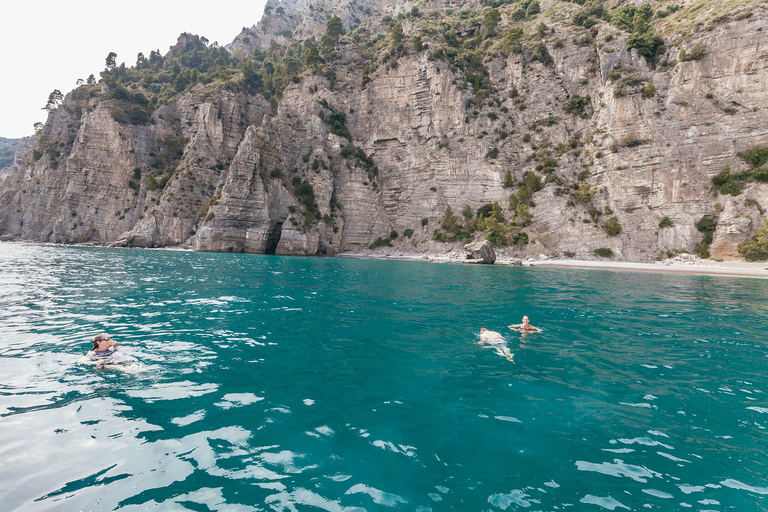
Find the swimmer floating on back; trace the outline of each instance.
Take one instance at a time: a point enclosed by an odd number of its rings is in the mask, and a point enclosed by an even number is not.
[[[510,361],[513,361],[513,354],[506,345],[506,339],[502,337],[500,333],[488,330],[486,327],[481,327],[480,332],[480,343],[487,344],[493,347],[496,352]]]
[[[542,329],[534,326],[529,323],[529,316],[523,316],[521,324],[516,324],[508,326],[509,329],[518,330],[522,332],[542,332]]]
[[[108,365],[125,365],[135,362],[134,358],[124,355],[118,346],[116,341],[107,333],[102,333],[94,336],[92,349],[88,353],[80,359],[79,363],[90,364],[94,364],[101,367]]]

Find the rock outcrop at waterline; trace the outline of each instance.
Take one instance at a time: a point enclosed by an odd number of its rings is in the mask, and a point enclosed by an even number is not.
[[[440,32],[448,4],[429,2],[402,22],[406,44],[384,63],[371,67],[366,40],[382,46],[378,59],[389,51],[390,26],[377,16],[411,12],[411,3],[365,2],[365,40],[348,33],[356,24],[348,16],[344,21],[346,32],[325,65],[304,69],[272,99],[237,85],[237,78],[192,84],[152,112],[148,121],[132,124],[114,113],[119,104],[107,86],[84,85],[71,92],[50,116],[34,148],[0,191],[0,236],[59,243],[94,243],[138,247],[189,246],[196,250],[315,255],[393,244],[412,252],[433,251],[443,243],[495,233],[493,243],[521,256],[544,253],[592,256],[597,248],[608,248],[620,259],[641,260],[676,251],[693,251],[705,236],[695,224],[708,215],[717,221],[711,244],[712,256],[737,257],[736,245],[755,233],[768,206],[768,184],[755,180],[740,182],[740,195],[716,194],[712,178],[729,165],[733,176],[751,167],[736,154],[768,143],[768,17],[762,3],[750,7],[750,16],[735,14],[704,32],[667,40],[666,53],[657,56],[655,69],[626,42],[630,34],[603,20],[588,30],[571,23],[577,4],[543,1],[540,10],[518,23],[525,33],[520,52],[504,50],[504,38],[488,38],[476,69],[487,83],[475,86],[464,71],[447,62]],[[291,45],[283,24],[301,19],[291,34],[319,36],[331,11],[327,3],[282,2],[287,15],[271,14],[236,38],[235,51],[268,51],[272,40]],[[465,42],[481,29],[484,7],[476,3],[477,19],[454,17],[457,38]],[[477,227],[476,210],[498,202],[501,228]],[[471,215],[451,232],[443,226],[448,206],[458,215],[468,206]],[[707,51],[700,59],[678,62],[678,52],[700,43]],[[510,6],[502,6],[499,33],[514,25]],[[420,34],[428,47],[416,50],[412,40]],[[185,35],[175,49],[190,44]]]
[[[482,241],[476,242],[464,245],[464,250],[466,254],[466,259],[475,262],[483,264],[493,264],[496,260],[496,256],[490,243],[486,240]]]

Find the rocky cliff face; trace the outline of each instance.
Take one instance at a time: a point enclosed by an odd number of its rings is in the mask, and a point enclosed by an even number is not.
[[[358,26],[363,22],[375,20],[384,15],[396,15],[409,10],[419,2],[412,0],[366,0],[358,2],[350,2],[346,0],[324,0],[320,1],[302,0],[286,1],[268,0],[262,20],[255,26],[245,29],[236,37],[231,46],[232,51],[242,50],[246,54],[252,54],[255,49],[263,51],[269,48],[273,41],[279,44],[287,44],[292,38],[303,40],[315,38],[318,42],[326,30],[326,22],[334,15],[342,19],[345,30],[349,31]]]
[[[0,138],[0,185],[18,170],[25,154],[31,150],[34,145],[35,141],[33,137],[27,137],[19,139],[6,139]],[[11,184],[9,179],[8,185]]]
[[[433,239],[449,206],[455,212],[499,202],[506,225],[514,222],[521,185],[532,172],[545,181],[528,206],[533,223],[520,222],[508,235],[506,251],[517,254],[571,254],[590,258],[598,248],[610,248],[619,259],[641,260],[676,251],[692,251],[704,236],[694,225],[705,215],[718,220],[710,251],[717,257],[737,258],[736,244],[754,234],[768,206],[768,184],[754,180],[742,181],[739,195],[717,194],[711,179],[729,165],[733,175],[751,168],[737,153],[768,143],[768,17],[762,3],[751,7],[748,16],[737,13],[680,37],[680,17],[658,25],[665,33],[666,52],[657,57],[655,69],[626,42],[630,33],[603,21],[588,29],[571,24],[578,5],[562,2],[541,2],[541,11],[518,23],[525,34],[520,52],[505,50],[503,38],[487,38],[480,65],[487,93],[464,81],[468,73],[442,58],[440,30],[450,4],[420,4],[420,16],[402,20],[406,43],[394,58],[382,59],[390,47],[384,47],[374,68],[357,34],[379,42],[391,37],[381,15],[408,12],[414,5],[402,2],[269,2],[272,9],[255,29],[246,29],[233,43],[232,52],[265,51],[272,43],[321,36],[331,12],[341,13],[347,33],[362,23],[355,33],[342,37],[326,68],[304,70],[274,98],[214,82],[193,84],[152,113],[150,123],[132,124],[118,121],[107,89],[86,94],[74,90],[50,116],[35,149],[0,191],[0,236],[65,243],[101,243],[140,247],[187,245],[197,250],[313,255],[365,249],[394,230],[400,235],[392,243],[409,252],[434,251],[444,244]],[[481,15],[458,22],[455,34],[466,39],[483,26]],[[702,58],[679,62],[678,52],[699,44],[707,50]],[[499,34],[514,24],[510,6],[503,6]],[[621,227],[618,235],[603,226],[613,216]],[[427,49],[414,50],[412,38],[422,34]],[[512,244],[512,235],[526,234],[528,243]]]

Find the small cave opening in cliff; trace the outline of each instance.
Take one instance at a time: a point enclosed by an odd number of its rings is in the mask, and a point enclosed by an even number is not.
[[[277,222],[273,225],[270,228],[266,244],[265,254],[270,255],[276,255],[276,249],[279,243],[281,236],[283,222]]]

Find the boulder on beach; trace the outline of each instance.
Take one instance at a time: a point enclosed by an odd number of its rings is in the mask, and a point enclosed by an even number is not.
[[[475,242],[464,245],[464,249],[466,253],[466,259],[471,260],[482,260],[477,263],[492,264],[496,261],[496,256],[490,243],[486,240],[483,241]]]

